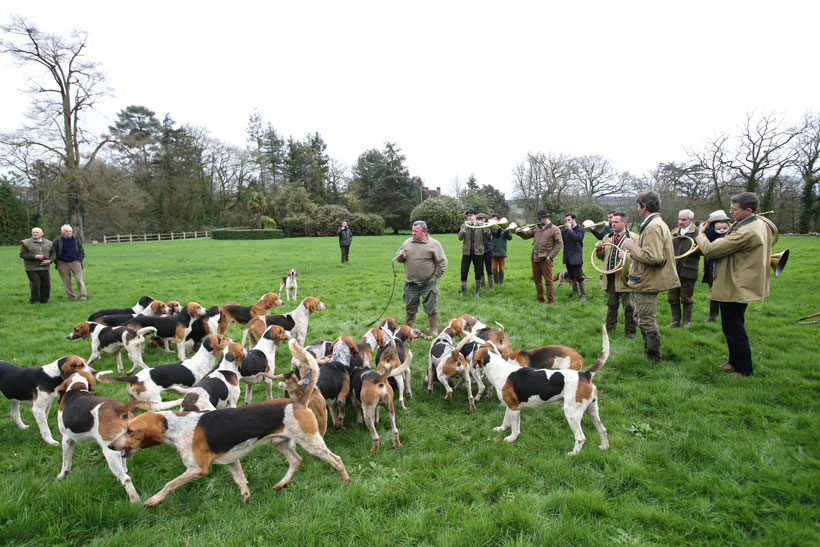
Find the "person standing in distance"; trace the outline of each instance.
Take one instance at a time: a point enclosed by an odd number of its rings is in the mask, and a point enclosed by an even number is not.
[[[643,219],[637,240],[630,238],[624,242],[624,248],[630,251],[631,262],[627,285],[636,291],[636,302],[635,317],[644,341],[645,355],[651,360],[657,362],[661,361],[661,337],[657,322],[657,293],[681,286],[675,266],[674,253],[670,231],[659,214],[661,200],[656,192],[650,191],[639,194],[636,199],[638,214]]]
[[[30,303],[48,303],[50,295],[50,264],[57,258],[52,242],[43,237],[43,231],[39,226],[31,229],[31,237],[21,241],[21,247],[19,255],[23,260],[25,272],[29,280],[30,296]]]
[[[428,235],[427,226],[424,221],[418,220],[412,224],[412,237],[404,241],[396,255],[397,261],[404,264],[405,280],[403,287],[403,295],[406,311],[406,324],[412,327],[419,307],[419,301],[423,299],[423,308],[428,317],[430,333],[432,337],[438,336],[438,326],[437,319],[439,290],[437,286],[437,281],[446,271],[448,263],[446,256],[439,242]]]
[[[85,256],[83,245],[78,239],[73,236],[73,230],[70,225],[66,224],[61,227],[61,236],[53,241],[56,258],[56,268],[59,273],[65,288],[67,297],[70,301],[74,301],[78,298],[73,289],[71,277],[72,273],[76,282],[80,300],[87,300],[87,294],[82,273],[84,256]]]
[[[546,284],[546,301],[548,305],[554,305],[554,290],[552,272],[553,260],[563,246],[561,232],[550,220],[550,214],[544,210],[539,210],[536,215],[538,222],[537,226],[527,230],[518,227],[515,232],[523,239],[533,239],[533,249],[531,255],[532,274],[537,293],[536,298],[539,303],[545,303],[544,288]]]
[[[565,225],[561,232],[562,236],[564,252],[563,253],[563,261],[567,269],[572,291],[569,298],[571,298],[580,292],[580,302],[586,302],[586,288],[585,277],[583,271],[583,241],[585,230],[576,223],[577,216],[573,211],[565,214]]]
[[[336,231],[339,238],[339,243],[341,251],[341,263],[345,263],[349,261],[349,251],[352,241],[352,233],[348,225],[347,221],[342,221],[341,227]]]

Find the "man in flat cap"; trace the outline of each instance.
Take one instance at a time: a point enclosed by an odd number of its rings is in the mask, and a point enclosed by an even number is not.
[[[550,221],[550,214],[544,210],[540,210],[537,214],[538,224],[531,229],[517,228],[516,233],[523,239],[533,239],[533,249],[531,254],[532,272],[537,294],[536,298],[539,303],[545,303],[544,286],[546,284],[546,302],[550,305],[554,305],[554,297],[552,272],[553,260],[561,250],[563,246],[561,231]]]

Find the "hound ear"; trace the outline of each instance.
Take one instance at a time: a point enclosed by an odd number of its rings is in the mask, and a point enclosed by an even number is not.
[[[61,383],[57,389],[58,395],[58,402],[61,402],[71,383],[72,379],[70,377]]]

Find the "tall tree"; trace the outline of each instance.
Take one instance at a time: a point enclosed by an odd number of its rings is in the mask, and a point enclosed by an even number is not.
[[[287,156],[285,162],[285,167],[288,183],[304,187],[312,201],[318,204],[327,204],[326,187],[326,182],[329,170],[329,158],[325,152],[326,145],[318,132],[308,136],[301,142],[289,137],[287,144]]]
[[[588,201],[593,201],[597,198],[621,193],[625,187],[625,178],[620,175],[603,155],[589,155],[575,158],[571,175],[571,180],[575,189]]]
[[[811,222],[819,213],[817,192],[820,180],[820,114],[807,113],[804,118],[803,126],[798,137],[795,147],[795,164],[803,182],[802,197],[802,210],[799,222],[799,233],[808,233],[811,228]]]
[[[28,115],[29,123],[12,135],[3,136],[3,142],[14,142],[19,147],[33,147],[41,149],[49,159],[45,163],[60,164],[60,178],[65,186],[65,199],[67,206],[67,218],[75,228],[75,234],[83,238],[84,197],[86,193],[85,170],[91,165],[100,149],[108,142],[108,137],[98,138],[93,144],[91,137],[83,130],[81,120],[86,111],[93,108],[97,100],[106,94],[105,77],[99,69],[99,63],[86,60],[87,33],[75,30],[67,37],[42,32],[22,17],[14,16],[9,23],[0,27],[5,36],[0,42],[0,52],[8,54],[29,74],[31,84],[28,91],[33,100]],[[83,154],[87,146],[91,148],[83,163]]]

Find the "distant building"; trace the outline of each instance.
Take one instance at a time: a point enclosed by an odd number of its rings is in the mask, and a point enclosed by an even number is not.
[[[442,196],[441,192],[440,187],[436,187],[435,191],[427,187],[423,187],[423,192],[425,197],[428,198],[438,198]]]

